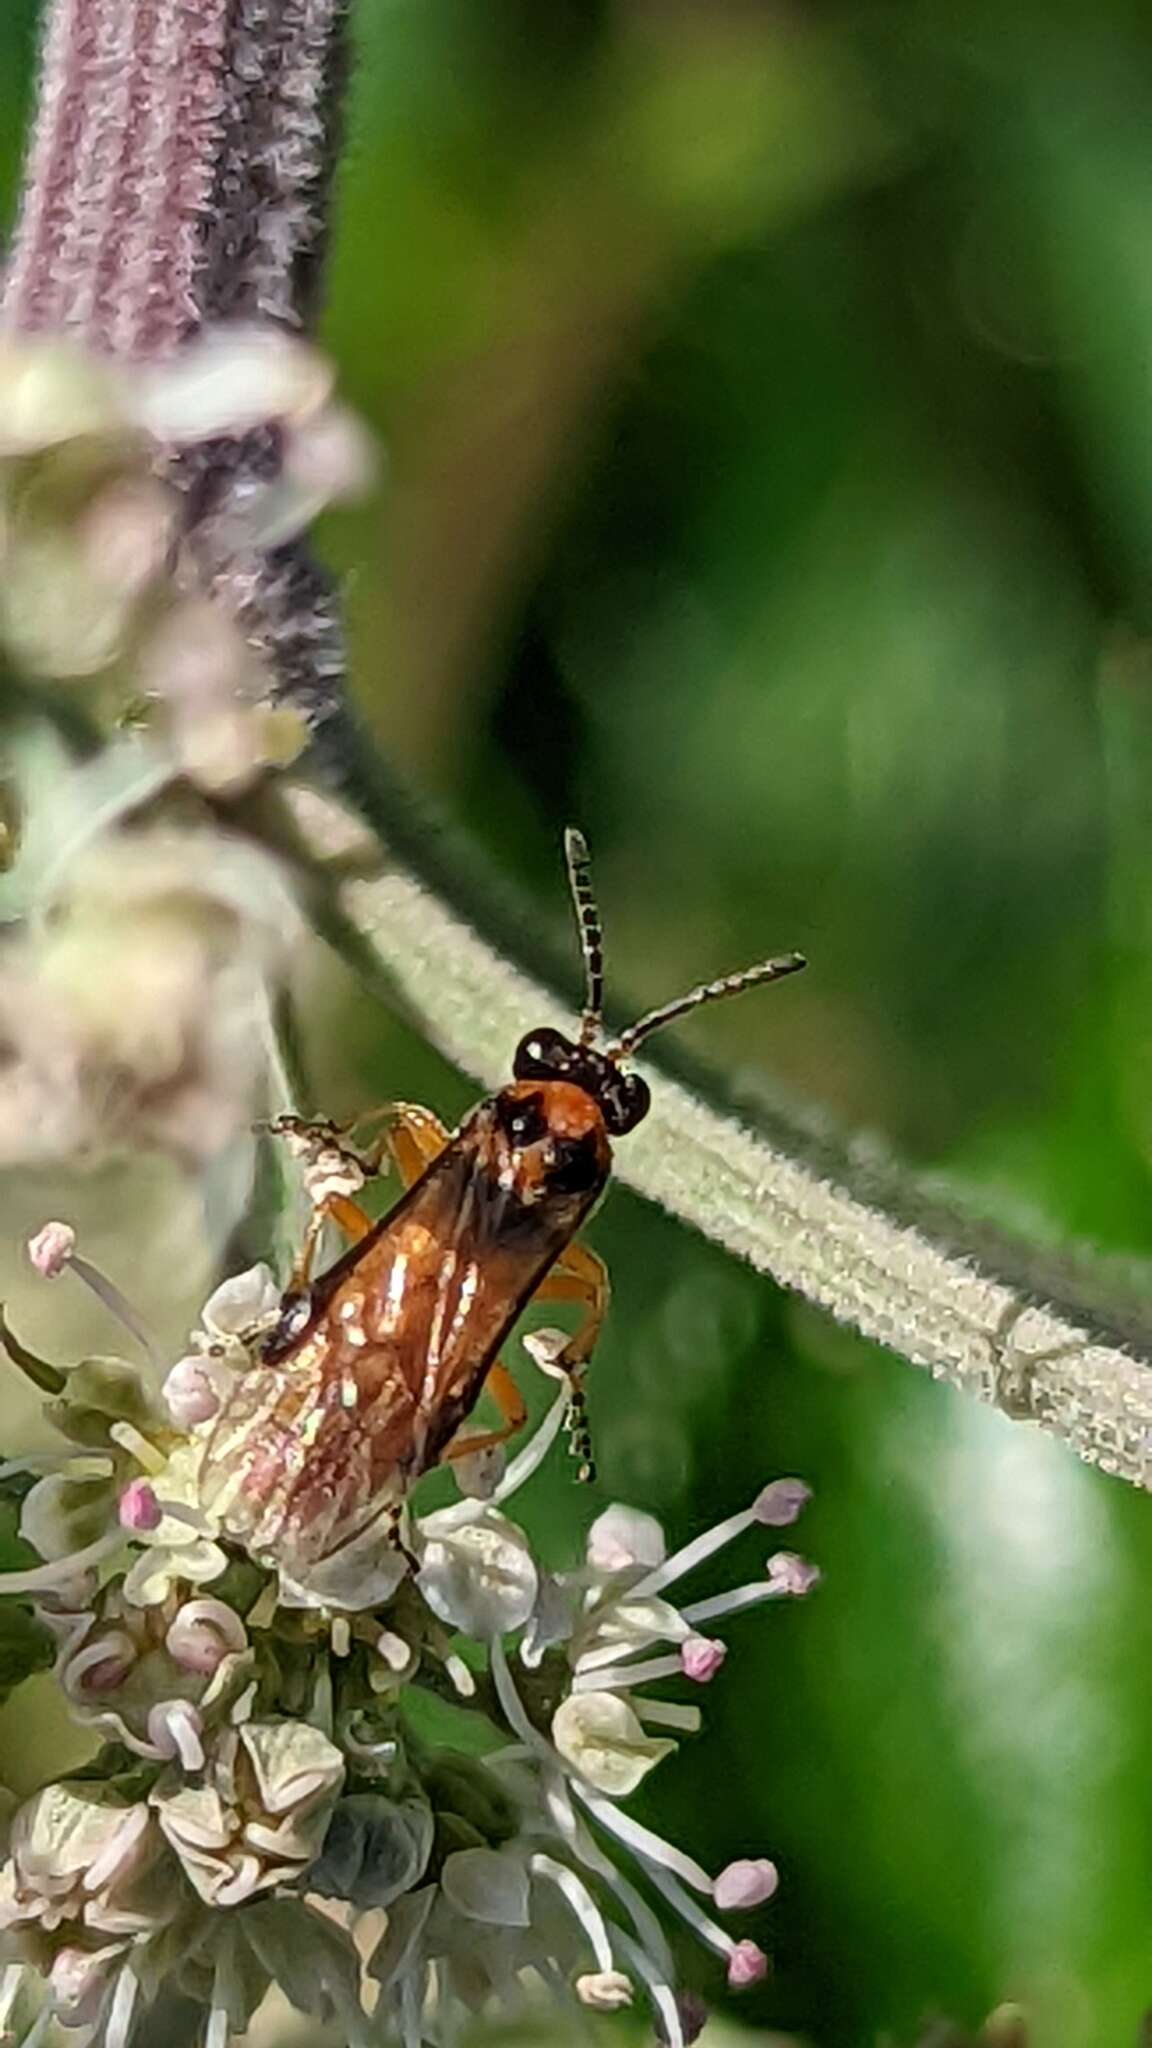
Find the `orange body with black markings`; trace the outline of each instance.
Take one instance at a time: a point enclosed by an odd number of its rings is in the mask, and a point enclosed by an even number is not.
[[[612,1158],[603,1116],[592,1098],[565,1081],[519,1082],[481,1103],[391,1211],[310,1287],[287,1302],[280,1324],[263,1346],[260,1364],[241,1379],[213,1428],[202,1482],[209,1505],[215,1493],[227,1532],[296,1569],[325,1558],[355,1537],[439,1459],[476,1405],[500,1345],[604,1189]]]
[[[578,1302],[585,1319],[554,1360],[571,1393],[570,1432],[584,1478],[592,1473],[583,1407],[583,1376],[607,1302],[607,1279],[598,1259],[572,1241],[609,1180],[612,1140],[631,1131],[651,1106],[646,1083],[621,1065],[646,1036],[688,1009],[795,971],[804,961],[794,953],[698,988],[601,1046],[601,942],[584,841],[567,834],[568,867],[586,962],[586,1005],[577,1039],[545,1027],[525,1037],[515,1052],[512,1082],[477,1106],[454,1135],[442,1131],[430,1113],[399,1105],[387,1141],[408,1188],[388,1214],[372,1225],[338,1188],[342,1161],[359,1186],[361,1160],[341,1152],[335,1127],[280,1119],[282,1133],[314,1148],[314,1219],[278,1322],[224,1403],[203,1448],[200,1493],[226,1532],[296,1575],[331,1557],[397,1509],[414,1480],[462,1447],[452,1442],[488,1384],[503,1397],[509,1425],[479,1440],[499,1443],[525,1416],[497,1353],[531,1299]],[[313,1280],[311,1262],[325,1217],[333,1217],[357,1239],[329,1270]]]

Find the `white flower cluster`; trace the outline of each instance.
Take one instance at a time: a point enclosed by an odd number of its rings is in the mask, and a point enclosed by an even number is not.
[[[646,1995],[668,2048],[682,2048],[692,2034],[659,1906],[667,1908],[721,1960],[730,1988],[754,1985],[768,1969],[763,1947],[724,1924],[772,1897],[778,1873],[764,1855],[736,1860],[716,1875],[628,1812],[623,1802],[701,1721],[686,1693],[713,1680],[727,1653],[716,1629],[742,1609],[807,1593],[818,1574],[793,1552],[773,1551],[758,1575],[730,1590],[679,1598],[680,1585],[738,1539],[792,1525],[809,1496],[799,1480],[774,1481],[752,1503],[672,1553],[652,1516],[614,1505],[593,1520],[581,1563],[558,1575],[543,1568],[508,1505],[561,1432],[566,1389],[520,1454],[457,1460],[466,1493],[451,1506],[408,1518],[403,1543],[329,1562],[303,1587],[233,1542],[198,1491],[200,1450],[233,1375],[253,1369],[255,1337],[280,1307],[273,1276],[260,1266],[217,1289],[157,1408],[127,1367],[105,1361],[65,1375],[48,1408],[74,1449],[25,1493],[21,1525],[43,1561],[1,1579],[0,1628],[13,1600],[31,1600],[56,1642],[56,1674],[74,1714],[106,1741],[87,1777],[48,1786],[15,1815],[0,1895],[0,2031],[27,2045],[54,2019],[88,2048],[128,2048],[141,2013],[172,1990],[203,2003],[207,2048],[223,2048],[246,2027],[272,1981],[316,2020],[338,2019],[349,2043],[451,2043],[472,2014],[518,2012],[540,1989],[575,2008],[611,2011]],[[413,1733],[428,1695],[451,1699],[483,1732],[473,1755],[446,1752]],[[33,1240],[33,1259],[46,1275],[78,1263],[74,1238],[56,1225]]]

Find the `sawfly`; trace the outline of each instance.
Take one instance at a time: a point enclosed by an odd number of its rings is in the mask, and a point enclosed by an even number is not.
[[[570,1387],[569,1428],[583,1478],[593,1476],[583,1401],[583,1378],[607,1305],[607,1278],[601,1262],[574,1239],[609,1181],[613,1142],[634,1130],[651,1107],[648,1085],[626,1064],[644,1040],[688,1011],[797,972],[806,962],[794,952],[703,985],[647,1014],[611,1040],[604,1035],[602,934],[584,836],[569,829],[564,850],[584,963],[584,1007],[575,1040],[548,1026],[528,1032],[514,1052],[511,1082],[478,1103],[453,1134],[416,1106],[393,1105],[385,1140],[405,1188],[389,1212],[373,1223],[350,1198],[365,1177],[334,1126],[281,1117],[273,1127],[313,1160],[313,1223],[276,1322],[214,1419],[201,1470],[206,1499],[215,1499],[224,1532],[297,1574],[327,1560],[390,1513],[395,1517],[411,1485],[442,1459],[502,1442],[524,1423],[524,1404],[498,1353],[529,1301],[578,1303],[584,1317],[555,1362]],[[315,1278],[310,1271],[322,1225],[332,1219],[353,1240],[334,1264]],[[486,1387],[503,1412],[501,1428],[457,1437]]]

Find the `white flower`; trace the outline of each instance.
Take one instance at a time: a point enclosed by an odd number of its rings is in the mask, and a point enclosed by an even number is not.
[[[224,1280],[212,1292],[201,1311],[199,1327],[191,1333],[192,1351],[174,1363],[163,1382],[163,1397],[170,1416],[181,1428],[192,1431],[213,1420],[231,1386],[233,1373],[252,1364],[256,1342],[277,1322],[282,1298],[278,1282],[267,1263],[261,1262]]]
[[[157,441],[176,447],[222,436],[238,437],[271,420],[289,423],[314,416],[331,397],[334,378],[330,364],[305,344],[279,326],[234,323],[205,330],[176,355],[154,365],[135,365],[123,377],[123,402],[129,416]]]
[[[704,1635],[700,1626],[769,1600],[803,1596],[819,1582],[817,1569],[791,1553],[778,1553],[768,1560],[764,1579],[677,1608],[665,1597],[666,1591],[741,1535],[758,1526],[781,1526],[795,1520],[809,1495],[801,1481],[789,1479],[764,1487],[750,1506],[704,1532],[672,1556],[660,1555],[648,1570],[630,1563],[613,1572],[591,1562],[593,1549],[615,1562],[629,1551],[628,1535],[617,1542],[616,1531],[635,1527],[625,1519],[609,1526],[609,1543],[590,1543],[584,1599],[568,1645],[575,1691],[630,1688],[658,1679],[684,1674],[705,1683],[723,1662],[724,1643]],[[631,1661],[637,1652],[663,1642],[677,1645],[676,1650],[639,1663]],[[689,1709],[662,1709],[678,1726]],[[627,1517],[628,1510],[607,1512]]]
[[[588,1565],[598,1573],[613,1574],[639,1567],[650,1569],[662,1564],[668,1552],[663,1530],[655,1517],[637,1510],[615,1504],[603,1511],[592,1523],[587,1540],[586,1557]]]
[[[586,1782],[612,1798],[622,1798],[634,1791],[653,1766],[675,1751],[675,1742],[647,1737],[641,1723],[626,1701],[613,1693],[587,1692],[569,1695],[557,1709],[552,1722],[552,1738],[561,1757]]]
[[[541,1572],[536,1604],[525,1628],[520,1647],[520,1661],[529,1669],[538,1668],[547,1650],[567,1643],[573,1634],[584,1591],[580,1576],[576,1574],[553,1574]]]
[[[10,1831],[10,1860],[0,1871],[0,1928],[35,1927],[46,1933],[73,1928],[87,1937],[129,1938],[163,1923],[173,1910],[172,1890],[160,1870],[164,1851],[146,1805],[125,1805],[97,1785],[52,1784],[17,1811]]]
[[[692,1854],[633,1816],[624,1802],[701,1722],[681,1690],[718,1674],[727,1648],[710,1627],[744,1608],[808,1592],[815,1569],[790,1553],[776,1553],[750,1582],[684,1602],[678,1582],[737,1538],[793,1522],[807,1491],[792,1479],[763,1488],[751,1505],[670,1554],[653,1517],[618,1505],[596,1518],[577,1569],[547,1574],[505,1506],[563,1427],[564,1389],[533,1439],[509,1462],[482,1475],[492,1494],[396,1524],[385,1503],[361,1535],[294,1582],[271,1559],[235,1557],[224,1598],[187,1589],[226,1568],[218,1502],[205,1507],[201,1476],[220,1394],[258,1358],[260,1339],[283,1311],[272,1273],[260,1266],[227,1282],[210,1297],[173,1390],[191,1403],[186,1437],[119,1419],[93,1479],[112,1488],[130,1528],[102,1558],[110,1578],[63,1591],[75,1559],[45,1569],[61,1582],[48,1618],[60,1644],[57,1671],[80,1720],[102,1724],[138,1756],[166,1763],[144,1806],[81,1819],[75,1835],[55,1825],[43,1872],[22,1848],[0,1878],[0,1922],[33,1935],[60,2014],[93,2030],[88,2048],[128,2048],[136,1998],[144,2010],[170,1976],[177,1947],[184,1982],[203,1987],[211,2048],[227,2048],[273,1979],[315,2020],[336,2019],[350,2048],[392,2038],[455,2041],[465,2014],[512,2010],[532,1975],[598,2013],[619,2010],[646,1994],[668,2048],[687,2044],[669,1942],[648,1899],[653,1891],[719,1959],[734,1990],[759,1982],[768,1961],[757,1941],[735,1938],[714,1915],[764,1905],[777,1887],[776,1867],[765,1855],[738,1858],[714,1877]],[[511,1740],[483,1755],[454,1754],[415,1737],[402,1696],[414,1679],[503,1724]],[[326,1916],[387,1912],[386,1930],[367,1964],[380,1995],[363,2003],[356,1948]],[[158,1901],[139,1908],[129,1882],[136,1845],[147,1841]],[[185,1906],[170,1936],[156,1936],[178,1879]],[[682,1689],[668,1699],[649,1690],[666,1679]],[[322,1914],[291,1894],[304,1890],[326,1905]],[[126,1456],[144,1476],[124,1482]]]
[[[211,1906],[230,1906],[300,1877],[319,1853],[345,1770],[342,1753],[318,1731],[304,1722],[251,1723],[219,1737],[202,1784],[187,1784],[180,1778],[163,1778],[149,1797],[162,1830],[197,1892]]]
[[[269,1266],[261,1262],[222,1282],[210,1295],[201,1312],[201,1320],[205,1349],[221,1345],[227,1353],[233,1349],[239,1354],[237,1363],[247,1363],[249,1342],[253,1335],[263,1333],[279,1314],[281,1289]]]
[[[469,1500],[424,1517],[420,1523],[421,1565],[416,1581],[433,1612],[452,1628],[482,1639],[503,1635],[524,1625],[533,1611],[540,1577],[527,1540],[520,1530],[495,1508]]]
[[[162,707],[164,740],[176,766],[201,789],[222,794],[237,792],[249,784],[263,767],[287,765],[296,759],[307,743],[307,729],[300,714],[288,706],[271,704],[268,666],[257,656],[236,619],[223,606],[205,595],[178,598],[142,645],[137,671],[141,695]]]
[[[134,1531],[134,1541],[142,1547],[124,1577],[123,1596],[130,1604],[148,1608],[162,1604],[175,1589],[185,1584],[204,1585],[219,1577],[227,1567],[227,1555],[215,1538],[215,1526],[201,1505],[199,1483],[203,1447],[192,1440],[178,1446],[151,1482],[162,1514],[154,1529]]]

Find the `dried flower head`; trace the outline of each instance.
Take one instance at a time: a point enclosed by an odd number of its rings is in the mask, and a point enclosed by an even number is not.
[[[8,886],[25,915],[0,948],[0,1046],[6,1071],[0,1114],[0,1164],[100,1153],[125,1145],[161,1148],[195,1164],[209,1159],[248,1125],[261,1098],[266,1059],[268,1007],[299,932],[298,916],[278,867],[270,857],[207,823],[133,823],[130,813],[157,767],[127,741],[119,756],[104,756],[99,790],[86,770],[61,768],[28,815],[24,855]],[[32,1248],[39,1271],[70,1269],[91,1283],[91,1274],[53,1236]]]
[[[204,330],[168,359],[127,366],[87,351],[74,339],[6,334],[0,341],[0,636],[14,661],[34,678],[104,680],[103,702],[111,713],[142,697],[176,768],[208,790],[232,790],[298,755],[307,735],[297,715],[271,706],[268,668],[239,618],[201,593],[205,548],[241,565],[296,537],[330,500],[362,493],[373,479],[372,446],[354,418],[335,401],[328,363],[300,339],[271,324],[239,323]],[[223,504],[207,504],[177,479],[199,448],[259,438],[265,454]]]

